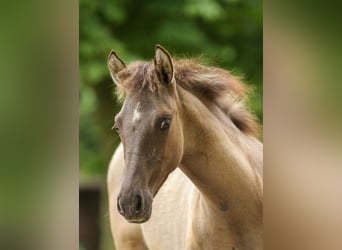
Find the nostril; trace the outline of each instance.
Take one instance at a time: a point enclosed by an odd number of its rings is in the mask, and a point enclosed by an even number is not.
[[[134,199],[135,205],[135,211],[136,213],[140,213],[140,212],[142,209],[142,197],[140,195],[136,195]]]
[[[118,197],[117,200],[117,208],[120,214],[123,214],[124,213],[123,210],[120,197]]]

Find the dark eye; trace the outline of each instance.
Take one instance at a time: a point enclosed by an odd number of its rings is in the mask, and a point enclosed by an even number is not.
[[[161,132],[162,131],[167,131],[169,128],[171,124],[171,119],[167,118],[163,120],[162,121],[160,125]]]
[[[119,128],[117,123],[115,123],[112,128],[113,130],[114,128],[116,132],[119,132]]]

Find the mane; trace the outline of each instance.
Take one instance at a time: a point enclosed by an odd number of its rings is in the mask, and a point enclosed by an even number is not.
[[[259,132],[259,126],[255,115],[247,110],[245,103],[251,91],[247,85],[243,83],[240,77],[233,76],[229,71],[215,67],[202,65],[193,59],[179,59],[174,61],[175,75],[176,83],[184,89],[190,92],[203,101],[208,101],[218,106],[231,120],[239,130],[246,134],[254,136],[258,136]],[[160,84],[154,69],[153,62],[136,61],[128,65],[127,68],[119,72],[118,76],[120,83],[117,88],[117,94],[121,102],[130,90],[148,89],[152,92],[156,92],[160,88]]]

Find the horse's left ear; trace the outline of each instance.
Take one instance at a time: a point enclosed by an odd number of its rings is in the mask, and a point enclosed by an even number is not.
[[[155,68],[159,81],[164,84],[170,84],[173,82],[174,74],[174,68],[171,56],[170,55],[167,51],[166,49],[159,45],[155,45],[155,55],[154,62]]]

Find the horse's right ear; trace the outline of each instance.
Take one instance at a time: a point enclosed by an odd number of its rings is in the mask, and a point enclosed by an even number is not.
[[[108,57],[107,64],[110,74],[115,84],[118,84],[119,79],[118,79],[117,75],[122,69],[126,68],[126,65],[124,63],[117,55],[114,51],[111,51]]]

